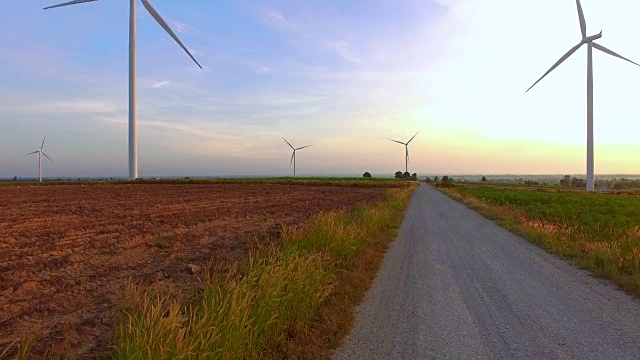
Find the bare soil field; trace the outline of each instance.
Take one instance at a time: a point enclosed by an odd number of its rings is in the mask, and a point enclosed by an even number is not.
[[[0,350],[16,338],[31,334],[38,334],[33,354],[58,353],[82,355],[104,350],[114,325],[124,285],[129,279],[147,284],[156,284],[173,289],[194,289],[199,279],[189,265],[203,266],[210,262],[236,261],[246,255],[248,243],[254,239],[277,238],[281,227],[305,223],[314,213],[342,208],[349,210],[382,198],[385,188],[314,186],[206,184],[202,185],[158,185],[141,185],[0,186]]]

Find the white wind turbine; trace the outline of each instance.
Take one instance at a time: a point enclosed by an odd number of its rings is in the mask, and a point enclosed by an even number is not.
[[[585,44],[588,44],[587,72],[587,191],[594,191],[594,148],[593,125],[593,74],[592,49],[595,48],[605,53],[640,66],[640,65],[594,42],[596,40],[602,37],[602,31],[595,35],[587,36],[586,27],[586,22],[580,0],[576,0],[582,36],[582,40],[577,45],[572,48],[563,56],[537,81],[525,92],[527,92],[562,63],[566,60]]]
[[[136,4],[137,0],[130,0],[130,17],[129,40],[129,150],[129,179],[135,179],[138,177],[137,148],[136,102]],[[156,21],[173,39],[202,70],[202,67],[152,5],[146,0],[140,0],[145,8]],[[71,5],[97,1],[99,0],[75,0],[56,5],[45,7],[44,10]]]
[[[293,151],[292,158],[291,156],[290,167],[292,163],[293,165],[293,175],[295,178],[296,174],[296,151],[312,146],[313,145],[309,145],[297,148],[294,148],[286,139],[282,138],[291,148]]]
[[[408,147],[411,141],[417,136],[418,132],[417,132],[410,140],[405,143],[403,142],[387,138],[389,139],[387,140],[401,144],[405,146],[405,172],[408,172],[408,166],[409,156],[409,152]]]
[[[45,133],[40,149],[30,153],[26,154],[27,155],[38,154],[39,164],[39,181],[42,182],[42,155],[43,155],[53,163],[54,163],[52,159],[45,153],[44,153],[43,149],[45,142],[46,138],[46,134]]]

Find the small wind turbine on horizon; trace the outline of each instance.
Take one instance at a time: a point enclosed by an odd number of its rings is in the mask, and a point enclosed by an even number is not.
[[[30,153],[26,154],[27,155],[38,154],[39,164],[39,182],[42,182],[42,155],[43,155],[53,163],[55,162],[45,153],[44,153],[43,149],[45,142],[46,138],[46,134],[45,133],[40,149]]]
[[[136,111],[136,2],[139,0],[130,0],[130,17],[129,40],[129,150],[129,178],[134,179],[138,178],[137,136]],[[187,54],[201,70],[202,67],[161,16],[150,3],[148,0],[140,0],[147,11],[156,21]],[[99,0],[74,0],[44,8],[44,10],[71,5],[93,2]]]
[[[593,125],[593,63],[592,58],[593,48],[636,65],[640,65],[594,42],[596,40],[602,37],[602,31],[595,35],[587,36],[586,23],[580,0],[576,0],[579,19],[581,29],[582,39],[577,45],[572,48],[563,56],[537,81],[525,92],[527,92],[562,63],[566,60],[585,44],[588,44],[587,69],[587,191],[593,191],[595,186],[594,171],[594,148]]]
[[[408,166],[409,156],[409,152],[408,147],[411,141],[417,136],[418,132],[415,133],[413,137],[406,142],[406,143],[388,138],[388,140],[404,145],[405,147],[406,152],[405,153],[405,172],[408,172]]]
[[[291,156],[290,167],[292,163],[293,165],[293,175],[295,178],[296,174],[296,151],[312,146],[313,145],[302,146],[304,147],[295,148],[285,139],[282,136],[282,139],[290,146],[293,151],[292,158]]]

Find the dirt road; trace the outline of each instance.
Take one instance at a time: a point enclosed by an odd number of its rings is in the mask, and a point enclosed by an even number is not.
[[[621,292],[609,282],[595,278],[514,235],[428,186],[422,185],[415,191],[397,242],[391,246],[377,280],[359,309],[355,328],[343,347],[334,354],[337,359],[485,359],[520,358],[545,359],[640,359],[640,301]]]

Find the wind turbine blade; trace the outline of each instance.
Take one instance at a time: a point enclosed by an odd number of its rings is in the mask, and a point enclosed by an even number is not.
[[[45,10],[60,7],[71,5],[79,4],[84,3],[97,1],[99,0],[73,0],[75,1],[71,1],[55,5],[43,8],[43,10]]]
[[[294,150],[299,150],[310,147],[311,146],[313,145],[306,145],[308,146],[304,146],[296,149]]]
[[[639,64],[632,61],[616,53],[609,49],[594,42],[592,44],[594,48],[595,48],[603,52],[613,56],[629,62],[636,65],[640,66]]]
[[[155,9],[149,2],[148,0],[141,0],[143,5],[150,14],[158,23],[174,40],[191,58],[201,70],[202,67],[181,41],[169,26]]]
[[[46,133],[45,136],[44,136],[42,144],[40,150],[42,150],[43,149],[46,138]]]
[[[416,133],[407,143],[407,145],[417,136],[418,132],[416,132]]]
[[[282,138],[291,148],[295,150],[295,149],[287,140],[282,137]]]
[[[47,158],[53,163],[56,163],[47,155],[45,154],[47,153],[42,152],[43,155]]]
[[[584,43],[585,42],[580,42],[580,43],[572,48],[555,63],[548,71],[529,88],[526,92],[530,90],[538,83],[550,73],[577,51]]]
[[[406,145],[405,143],[395,140],[387,138],[389,140],[393,142],[400,143],[398,144]]]
[[[586,26],[586,22],[583,10],[581,4],[580,0],[576,0],[580,24],[581,29],[582,37],[585,38],[587,37]]]
[[[25,155],[28,155],[35,154],[39,152],[37,151],[32,152]]]
[[[293,162],[295,155],[295,149],[294,152],[293,151],[291,159],[290,163],[290,167],[293,163]]]

